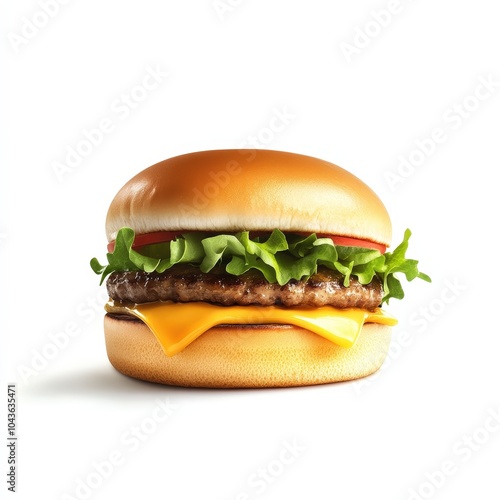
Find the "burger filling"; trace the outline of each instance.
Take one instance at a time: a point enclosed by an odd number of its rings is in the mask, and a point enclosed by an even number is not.
[[[196,232],[179,234],[166,232],[173,239],[138,247],[135,232],[130,228],[121,228],[112,244],[112,251],[107,254],[108,264],[101,265],[95,258],[91,260],[91,268],[104,279],[109,275],[108,288],[111,297],[138,303],[166,300],[185,302],[206,301],[225,305],[246,304],[318,307],[325,304],[340,307],[359,307],[371,309],[392,298],[403,299],[404,293],[397,274],[403,274],[409,282],[417,277],[430,282],[429,277],[418,270],[418,261],[405,258],[411,232],[406,230],[403,241],[393,252],[380,253],[379,244],[366,241],[364,246],[345,246],[335,243],[336,237],[284,233],[276,229],[271,234],[256,235],[246,231],[233,234],[219,234]]]
[[[162,273],[139,271],[113,272],[107,280],[108,295],[115,301],[130,302],[138,304],[159,301],[190,302],[209,302],[226,306],[239,305],[253,305],[268,306],[275,305],[289,307],[320,307],[328,305],[338,308],[359,308],[373,311],[381,304],[383,297],[383,284],[376,276],[368,285],[362,285],[357,278],[350,276],[348,287],[344,285],[344,276],[338,272],[321,266],[317,273],[304,280],[293,279],[284,285],[277,283],[269,283],[257,270],[251,270],[240,276],[228,274],[221,265],[206,273],[201,272],[199,268],[186,264],[179,264]]]
[[[131,228],[122,228],[117,234],[104,266],[92,258],[91,265],[94,271],[106,278],[110,300],[106,307],[107,314],[117,319],[135,318],[144,322],[155,335],[167,356],[175,355],[212,327],[225,324],[279,324],[292,325],[307,329],[342,347],[353,347],[365,322],[393,325],[397,321],[384,313],[378,306],[392,298],[403,298],[404,294],[396,273],[402,274],[410,281],[417,277],[429,281],[429,277],[418,270],[416,261],[405,257],[411,232],[407,229],[402,243],[392,252],[386,252],[383,245],[367,241],[359,246],[344,246],[358,242],[346,237],[339,238],[320,235],[286,234],[277,229],[270,233],[258,234],[247,232],[220,234],[196,232],[155,234],[155,241],[137,237]]]

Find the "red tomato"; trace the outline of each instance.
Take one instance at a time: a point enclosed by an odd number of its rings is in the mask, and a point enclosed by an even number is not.
[[[136,249],[140,247],[157,243],[167,242],[173,240],[184,232],[185,233],[187,231],[179,231],[175,232],[169,231],[157,231],[159,232],[146,233],[144,234],[136,235],[133,243],[132,248]],[[108,252],[113,252],[115,244],[114,240],[107,245]]]
[[[172,241],[178,236],[186,232],[187,231],[159,231],[157,232],[136,235],[132,248],[136,249],[148,245]],[[360,239],[342,236],[338,236],[318,233],[317,238],[329,238],[333,241],[335,245],[342,246],[347,246],[376,249],[381,253],[385,253],[386,249],[385,245],[367,240]],[[270,234],[270,232],[251,231],[251,237],[266,236]],[[115,244],[113,240],[107,247],[109,252],[113,252]],[[297,233],[306,236],[310,233]]]
[[[367,240],[343,236],[339,236],[321,233],[316,233],[318,238],[328,238],[332,240],[335,245],[342,246],[346,246],[366,248],[378,250],[382,255],[387,249],[386,245]],[[296,233],[307,236],[311,233],[304,233]]]
[[[335,245],[342,246],[348,246],[375,249],[381,253],[385,253],[387,247],[385,245],[377,243],[371,241],[348,237],[327,235],[322,235],[318,234],[317,237],[326,237],[332,239]]]

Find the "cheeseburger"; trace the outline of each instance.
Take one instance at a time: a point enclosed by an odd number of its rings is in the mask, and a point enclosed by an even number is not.
[[[107,263],[103,265],[93,258],[90,267],[105,280],[109,296],[104,323],[106,349],[111,364],[122,373],[135,378],[172,385],[203,387],[278,387],[317,384],[354,379],[371,374],[383,364],[390,341],[390,331],[396,320],[380,308],[391,298],[402,299],[404,294],[397,275],[430,281],[405,254],[411,232],[406,230],[402,243],[389,253],[392,221],[378,196],[356,176],[329,162],[303,155],[267,150],[216,150],[187,154],[168,159],[143,170],[123,186],[110,205],[106,221],[108,245]]]

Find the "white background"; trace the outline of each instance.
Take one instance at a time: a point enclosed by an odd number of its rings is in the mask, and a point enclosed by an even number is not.
[[[0,243],[2,269],[2,383],[18,382],[18,499],[102,498],[207,499],[438,499],[499,498],[500,426],[492,417],[500,411],[498,346],[497,230],[500,109],[499,12],[495,1],[304,1],[222,0],[217,10],[212,1],[67,1],[65,5],[48,1],[51,18],[43,14],[42,1],[3,1],[1,51],[5,62],[1,90],[3,124]],[[316,156],[338,164],[358,175],[380,195],[392,215],[396,241],[408,226],[414,231],[409,252],[433,279],[432,285],[414,281],[406,286],[407,297],[389,308],[399,319],[388,360],[379,375],[357,382],[287,390],[213,391],[162,387],[129,379],[114,371],[106,358],[102,327],[104,293],[87,261],[105,255],[104,217],[113,195],[133,174],[162,159],[196,150],[240,147],[251,136],[260,137],[260,146]],[[80,163],[60,173],[69,149],[75,147],[104,120],[109,130]],[[281,130],[271,134],[264,130],[278,111],[289,115]],[[156,89],[137,90],[149,69],[158,71]],[[63,348],[53,351],[56,334],[73,329],[74,334]],[[7,449],[2,445],[2,493],[6,491]],[[162,422],[158,402],[170,399],[171,415]],[[140,100],[131,107],[120,102],[133,91]],[[111,471],[102,465],[110,456],[120,458]],[[130,437],[142,425],[143,442]],[[401,169],[402,157],[419,165]],[[427,146],[427,155],[418,152],[417,141]],[[441,144],[430,143],[434,132]],[[284,451],[287,442],[296,452]]]

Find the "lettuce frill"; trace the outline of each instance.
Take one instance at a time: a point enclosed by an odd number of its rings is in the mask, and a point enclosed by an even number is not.
[[[234,234],[213,235],[199,232],[186,233],[172,241],[142,247],[140,253],[132,248],[136,233],[130,228],[122,228],[117,234],[114,251],[107,254],[108,263],[102,266],[96,258],[91,259],[90,264],[95,273],[102,275],[101,284],[111,272],[134,271],[156,272],[161,273],[177,264],[184,263],[199,267],[202,272],[209,273],[215,266],[224,265],[227,273],[234,275],[241,275],[251,269],[259,271],[268,282],[283,285],[292,280],[305,280],[317,272],[318,266],[323,266],[339,272],[344,278],[344,286],[349,286],[350,277],[355,276],[361,284],[369,284],[376,275],[383,282],[384,292],[383,303],[392,298],[399,299],[404,298],[404,292],[396,273],[403,274],[408,281],[418,278],[430,282],[430,277],[418,270],[418,261],[405,258],[411,233],[409,229],[405,231],[403,240],[393,251],[382,254],[377,250],[355,247],[336,246],[330,238],[318,238],[314,233],[306,237],[285,233],[275,229],[267,238],[256,237],[252,238],[247,230]]]

